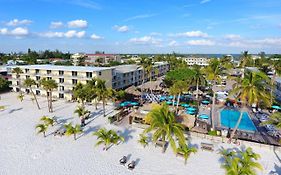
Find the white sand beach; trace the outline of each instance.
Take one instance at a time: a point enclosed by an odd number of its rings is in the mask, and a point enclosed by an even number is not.
[[[151,142],[148,147],[144,148],[137,142],[139,133],[143,130],[132,127],[126,127],[110,125],[107,119],[102,116],[102,109],[101,104],[96,112],[93,106],[86,106],[95,116],[89,124],[84,128],[84,132],[79,136],[78,140],[74,141],[73,136],[56,137],[52,135],[48,135],[61,126],[57,125],[47,131],[47,137],[45,138],[40,134],[36,134],[35,127],[39,122],[39,118],[44,115],[52,116],[57,116],[61,122],[79,124],[79,119],[77,115],[73,113],[78,103],[68,103],[62,100],[54,102],[54,113],[48,113],[46,99],[41,97],[38,101],[43,108],[39,111],[34,103],[30,100],[30,96],[27,96],[22,103],[16,98],[17,94],[13,93],[1,94],[0,106],[6,106],[5,110],[0,112],[0,175],[75,175],[79,174],[88,175],[126,175],[130,174],[143,175],[184,175],[188,174],[193,175],[221,175],[225,174],[224,169],[221,168],[221,157],[217,152],[220,147],[228,148],[233,146],[226,144],[215,144],[216,151],[212,152],[198,150],[197,154],[191,154],[185,166],[183,158],[175,156],[170,147],[163,155],[161,148],[155,147]],[[95,136],[92,136],[92,132],[102,127],[118,130],[125,138],[125,143],[116,146],[112,146],[108,151],[103,151],[102,146],[96,147],[94,146],[97,141]],[[258,174],[269,174],[273,172],[281,174],[281,153],[255,147],[252,149],[261,155],[259,162],[263,165],[264,170]],[[134,170],[130,171],[127,167],[119,164],[119,159],[124,155],[129,157],[129,162],[136,160],[137,164]],[[197,138],[192,138],[189,140],[192,145],[199,147],[201,142],[211,142]],[[107,105],[107,113],[111,112],[114,107]]]

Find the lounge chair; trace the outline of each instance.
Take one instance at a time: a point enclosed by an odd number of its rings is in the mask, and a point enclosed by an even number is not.
[[[125,165],[127,162],[127,157],[125,156],[123,156],[119,161],[121,165]]]
[[[214,145],[213,144],[205,143],[201,143],[201,149],[204,150],[210,151],[214,151]]]
[[[133,170],[135,167],[136,163],[137,162],[133,161],[132,162],[128,164],[128,168],[129,170]]]

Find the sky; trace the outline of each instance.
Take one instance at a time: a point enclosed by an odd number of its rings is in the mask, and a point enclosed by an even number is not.
[[[99,50],[108,53],[172,53],[223,54],[240,53],[246,49],[251,53],[258,53],[262,51],[269,53],[281,53],[281,0],[275,0],[154,0],[0,0],[0,52],[26,52],[28,48],[39,51],[47,49],[52,50],[58,49],[66,52],[77,53],[75,52],[92,53]]]

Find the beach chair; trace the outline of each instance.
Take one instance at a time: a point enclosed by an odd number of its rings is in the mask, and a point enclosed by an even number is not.
[[[201,149],[204,150],[210,151],[214,151],[214,145],[213,144],[205,143],[201,143]]]
[[[124,156],[119,160],[119,162],[121,165],[125,165],[127,162],[127,158],[128,157]]]
[[[137,162],[133,161],[132,162],[128,164],[128,168],[129,170],[133,170],[135,167],[136,163]]]

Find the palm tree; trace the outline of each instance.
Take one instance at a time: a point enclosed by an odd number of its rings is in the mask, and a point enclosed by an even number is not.
[[[152,64],[147,57],[141,57],[140,63],[139,63],[142,68],[142,86],[145,82],[145,77],[148,72],[148,69],[150,69],[150,63]],[[141,88],[141,95],[142,97],[143,95],[143,88]],[[143,98],[141,97],[141,103],[143,102]]]
[[[239,151],[241,150],[236,151],[226,150],[224,149],[220,151],[220,154],[223,156],[224,162],[222,165],[222,167],[226,170],[226,174],[229,175],[256,175],[256,169],[261,170],[263,169],[261,165],[257,162],[256,162],[260,157],[261,156],[253,152],[251,148],[248,148],[244,151]]]
[[[189,147],[185,144],[182,145],[181,144],[179,148],[177,148],[177,153],[181,153],[179,154],[183,155],[185,161],[185,165],[187,163],[187,159],[188,159],[191,153],[196,153],[197,151],[197,149],[193,147],[189,148],[191,147]]]
[[[192,84],[196,86],[196,100],[198,101],[199,90],[199,86],[201,85],[205,85],[206,83],[205,77],[201,72],[200,67],[197,65],[196,65],[193,67],[194,73],[193,77],[192,75],[191,84]]]
[[[106,112],[105,108],[106,102],[110,97],[111,93],[111,90],[107,88],[106,87],[105,83],[107,82],[105,80],[97,79],[97,83],[96,88],[97,96],[100,101],[102,101],[103,107],[103,113],[104,117],[106,116],[105,112]]]
[[[37,133],[40,134],[38,133],[43,133],[44,137],[46,137],[46,132],[48,128],[49,127],[45,124],[38,124],[37,126],[36,124],[36,129],[39,129]]]
[[[70,123],[65,125],[64,126],[66,130],[66,133],[64,133],[68,136],[72,135],[74,136],[74,140],[78,139],[76,137],[76,135],[82,132],[82,130],[80,126],[80,125],[71,126],[73,125]]]
[[[19,67],[15,67],[17,68],[13,68],[12,73],[15,73],[16,74],[17,82],[18,80],[19,91],[20,96],[22,94],[21,89],[20,74],[24,73],[23,72],[21,68]]]
[[[93,80],[88,81],[85,87],[85,91],[87,92],[86,99],[86,101],[89,101],[94,102],[95,108],[97,110],[98,99],[96,98],[98,97],[97,94],[97,86],[96,88],[97,83],[97,79],[95,78],[91,79]]]
[[[111,143],[117,145],[121,142],[124,142],[125,140],[125,138],[121,136],[118,135],[115,131],[111,131]]]
[[[274,126],[279,129],[281,129],[281,112],[277,112],[273,113],[269,118],[268,121],[262,123],[262,125],[265,125],[270,124]]]
[[[212,102],[211,121],[212,125],[212,129],[215,129],[214,116],[215,118],[215,109],[216,93],[215,89],[216,83],[220,81],[220,75],[221,71],[220,66],[220,62],[216,59],[211,59],[209,66],[207,66],[204,70],[204,74],[206,75],[207,79],[212,81],[213,86],[212,89],[213,93]]]
[[[53,126],[55,121],[53,120],[55,119],[50,118],[47,116],[43,116],[39,119],[44,122],[45,125],[49,126],[49,125]]]
[[[145,134],[141,134],[138,136],[141,138],[137,141],[145,148],[148,144],[148,138]]]
[[[249,51],[244,51],[243,53],[242,51],[240,63],[239,67],[240,66],[242,70],[242,78],[244,78],[245,71],[245,67],[248,66],[253,66],[253,60],[251,56],[248,52]]]
[[[95,136],[97,136],[98,142],[97,141],[96,146],[103,144],[104,144],[104,146],[103,150],[107,151],[109,146],[112,142],[111,143],[112,132],[114,131],[110,130],[106,130],[105,128],[101,128],[103,129],[100,129],[92,134]]]
[[[180,97],[183,92],[189,88],[187,83],[183,81],[179,81],[175,82],[173,86],[174,86],[174,90],[175,88],[178,96],[177,99],[176,110],[175,110],[177,114],[178,112],[178,108],[180,101]]]
[[[90,111],[85,109],[85,107],[83,106],[78,106],[74,112],[75,113],[77,113],[81,121],[81,125],[82,125],[84,120],[85,120],[85,116],[88,114],[90,114]]]
[[[49,111],[49,112],[53,112],[52,99],[52,91],[58,87],[58,85],[55,80],[50,79],[50,80],[45,79],[47,78],[43,78],[40,82],[40,84],[45,90],[47,94],[48,107]]]
[[[165,103],[161,105],[161,108],[153,108],[150,112],[151,118],[151,122],[150,127],[145,130],[144,133],[154,131],[152,138],[152,142],[157,142],[160,138],[163,142],[167,142],[165,141],[168,140],[172,147],[175,153],[177,148],[176,145],[174,137],[178,139],[179,143],[181,144],[185,143],[184,132],[184,128],[182,124],[178,123],[177,122],[175,118],[175,114],[169,110],[169,108]],[[163,145],[163,153],[165,150],[165,145]]]
[[[262,101],[266,106],[270,106],[270,94],[267,93],[267,90],[265,85],[269,80],[267,76],[264,73],[260,72],[246,72],[244,78],[239,82],[238,80],[238,83],[234,84],[234,88],[231,93],[235,95],[240,100],[242,104],[242,108],[240,112],[240,116],[230,136],[230,142],[233,137],[240,123],[243,116],[243,113],[246,112],[246,106],[249,106],[253,104],[257,104],[257,107]]]
[[[24,98],[24,94],[22,93],[21,93],[16,97],[22,102]]]
[[[25,79],[24,83],[23,83],[25,87],[29,88],[31,93],[32,93],[33,97],[36,102],[38,108],[40,111],[40,107],[37,99],[35,94],[32,89],[32,85],[33,86],[37,84],[36,81],[30,78],[26,78],[28,79]]]
[[[170,87],[169,90],[169,94],[173,96],[172,103],[173,107],[175,104],[176,95],[178,94],[178,90],[176,86],[175,87],[174,85]],[[175,108],[174,110],[176,110]]]
[[[281,65],[280,61],[276,61],[278,62],[274,62],[272,65],[275,72],[273,75],[273,77],[271,79],[271,105],[273,102],[273,97],[274,99],[273,90],[275,89],[275,85],[276,77],[279,75],[281,75]]]

